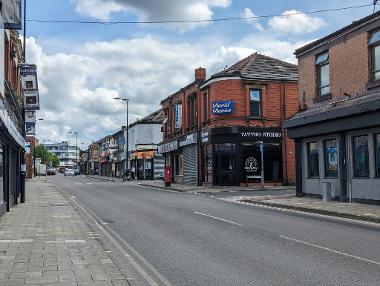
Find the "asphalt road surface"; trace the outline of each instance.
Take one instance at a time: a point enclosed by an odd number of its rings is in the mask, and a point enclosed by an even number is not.
[[[303,214],[298,214],[251,206],[240,205],[226,202],[216,197],[162,191],[129,183],[104,182],[82,176],[74,177],[65,177],[58,175],[51,177],[52,183],[73,196],[100,218],[109,222],[109,227],[133,247],[158,273],[168,285],[216,286],[231,285],[380,285],[380,227],[373,224],[358,223]]]

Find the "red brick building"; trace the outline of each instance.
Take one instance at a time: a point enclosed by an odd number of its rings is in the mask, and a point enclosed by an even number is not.
[[[297,167],[297,196],[305,196],[322,197],[324,190],[331,188],[331,195],[334,200],[364,202],[380,204],[380,44],[380,11],[367,17],[360,19],[345,27],[333,33],[296,50],[299,66],[299,99],[302,111],[286,122],[288,133],[296,141]]]
[[[162,101],[162,105],[164,112],[164,140],[158,151],[166,154],[166,164],[173,167],[173,182],[197,185],[243,185],[260,183],[261,173],[261,159],[260,144],[264,146],[264,177],[266,183],[275,184],[293,184],[295,180],[295,165],[293,141],[288,139],[283,128],[284,121],[298,111],[298,75],[297,66],[262,55],[256,53],[240,61],[224,71],[213,75],[206,81],[206,71],[202,68],[195,70],[195,81]]]

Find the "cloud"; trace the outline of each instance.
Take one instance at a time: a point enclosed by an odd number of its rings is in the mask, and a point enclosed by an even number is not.
[[[170,42],[150,35],[138,38],[87,42],[82,44],[74,43],[70,52],[60,53],[47,52],[42,45],[46,40],[41,42],[32,37],[27,39],[28,53],[28,62],[38,64],[41,110],[38,116],[45,119],[37,124],[37,134],[40,139],[48,139],[53,141],[72,140],[67,131],[78,131],[81,142],[89,143],[117,130],[126,123],[126,105],[112,98],[117,97],[125,97],[130,99],[130,123],[160,108],[160,101],[194,80],[194,68],[205,67],[210,75],[257,51],[261,53],[295,63],[294,50],[307,42],[297,42],[285,41],[264,33],[255,33],[235,42],[234,45],[227,45],[218,38],[214,39],[207,37],[207,43],[201,41],[197,44],[182,42]]]
[[[195,20],[212,19],[214,12],[211,10],[216,7],[223,8],[229,7],[232,1],[232,0],[154,0],[73,0],[76,5],[76,11],[80,13],[103,21],[108,20],[111,14],[123,11],[127,11],[136,15],[138,15],[141,21],[183,20]],[[205,26],[209,24],[207,21],[202,23],[194,23],[168,24],[168,26],[176,28],[183,32],[201,26]]]
[[[276,16],[272,18],[268,21],[269,26],[276,32],[283,33],[295,33],[293,34],[309,33],[314,31],[326,25],[325,21],[322,19],[317,17],[313,17],[296,10],[289,10],[281,14],[284,16]],[[296,13],[300,14],[292,15]]]
[[[258,20],[259,19],[251,18],[257,16],[252,12],[253,11],[249,8],[245,8],[243,12],[241,13],[241,17],[246,18],[250,18],[252,19],[246,19],[245,21],[250,24],[253,25],[254,28],[260,31],[262,31],[264,30],[262,26],[258,21]]]

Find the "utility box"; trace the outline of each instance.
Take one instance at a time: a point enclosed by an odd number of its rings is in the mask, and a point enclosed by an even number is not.
[[[323,181],[321,187],[322,187],[322,191],[323,201],[326,202],[331,202],[332,200],[332,186],[331,182],[325,181]]]
[[[172,176],[172,167],[170,166],[165,166],[164,169],[164,177],[165,187],[169,187],[171,186]]]

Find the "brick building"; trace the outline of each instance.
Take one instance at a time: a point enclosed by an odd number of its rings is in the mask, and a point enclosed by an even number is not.
[[[291,184],[295,182],[295,172],[294,149],[293,141],[288,139],[283,129],[285,119],[295,114],[298,109],[298,75],[297,66],[262,55],[256,53],[240,61],[224,71],[213,75],[206,81],[205,76],[206,72],[203,68],[196,70],[195,81],[171,96],[162,102],[165,118],[165,133],[161,151],[167,154],[166,164],[173,166],[175,182],[190,184],[207,185],[243,185],[259,183],[261,178],[261,159],[260,144],[264,146],[264,177],[266,183],[275,184]]]
[[[380,203],[380,44],[380,13],[379,12],[359,20],[325,37],[296,50],[296,54],[299,64],[299,100],[302,111],[286,122],[289,137],[296,139],[297,167],[297,194],[311,196],[321,197],[325,182],[331,183],[332,195],[335,200]]]

